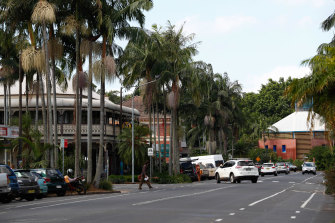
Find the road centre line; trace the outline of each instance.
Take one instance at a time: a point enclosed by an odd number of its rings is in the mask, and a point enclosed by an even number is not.
[[[224,219],[217,219],[214,221],[219,222],[223,220]]]
[[[301,206],[301,208],[305,208],[305,207],[314,196],[316,193],[315,191]]]
[[[201,192],[194,193],[181,195],[171,197],[167,197],[153,200],[141,202],[132,204],[134,206],[140,205],[144,205],[153,203],[162,201],[174,199],[178,198],[194,196],[200,195],[212,192],[219,190],[230,188],[235,186],[229,186],[227,187],[222,187],[205,191]]]
[[[289,187],[281,191],[269,196],[254,202],[248,205],[249,206],[254,206],[254,205],[259,203],[268,199],[276,196],[284,192],[293,187],[292,185],[291,187]]]
[[[123,194],[121,195],[111,196],[95,198],[91,199],[82,200],[70,202],[65,203],[61,203],[57,204],[49,205],[39,207],[29,208],[32,210],[45,208],[57,206],[71,204],[83,202],[99,200],[107,199],[112,198],[119,197],[128,196],[128,194]]]

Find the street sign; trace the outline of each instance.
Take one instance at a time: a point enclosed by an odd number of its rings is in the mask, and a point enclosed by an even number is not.
[[[64,148],[68,148],[68,139],[64,139]]]
[[[61,138],[60,148],[61,147],[63,150],[64,148],[64,138]]]
[[[148,148],[148,156],[153,156],[153,148]]]
[[[0,137],[3,138],[18,138],[19,136],[19,128],[16,126],[10,126],[4,125],[0,125]]]
[[[257,157],[256,160],[258,162],[261,160],[260,157]]]

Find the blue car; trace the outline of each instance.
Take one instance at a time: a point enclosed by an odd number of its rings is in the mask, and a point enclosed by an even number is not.
[[[46,197],[48,193],[48,188],[47,184],[45,180],[41,175],[36,172],[32,171],[29,171],[36,177],[37,181],[37,182],[40,188],[40,194],[35,198],[40,199],[43,197]]]
[[[16,198],[19,194],[19,186],[17,178],[14,172],[8,165],[4,164],[0,164],[0,173],[6,173],[8,177],[10,183],[9,184],[11,191],[7,196],[2,198],[2,202],[7,203],[11,201],[12,199]]]

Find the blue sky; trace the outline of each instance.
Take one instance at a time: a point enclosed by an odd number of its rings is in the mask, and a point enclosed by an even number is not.
[[[322,43],[329,42],[334,34],[334,30],[323,32],[320,27],[322,21],[334,12],[335,7],[334,0],[235,0],[231,1],[219,0],[154,0],[154,8],[146,13],[146,28],[151,29],[152,24],[156,24],[165,28],[168,20],[178,27],[184,24],[185,36],[194,32],[195,36],[194,42],[201,42],[198,47],[199,54],[193,59],[212,64],[215,73],[222,73],[227,72],[232,82],[238,80],[242,85],[244,92],[258,92],[262,84],[266,84],[269,78],[277,80],[281,77],[302,77],[310,73],[309,68],[301,66],[301,61],[315,55],[317,47]],[[120,90],[120,84],[115,82],[106,86],[106,90]]]

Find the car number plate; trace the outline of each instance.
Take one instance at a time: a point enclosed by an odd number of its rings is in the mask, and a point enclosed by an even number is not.
[[[266,168],[266,170],[270,170],[270,168]]]
[[[57,185],[56,188],[62,188],[62,186],[61,185]]]
[[[32,194],[30,193],[35,193],[35,190],[28,190],[28,193]]]
[[[251,168],[247,168],[244,170],[248,171],[251,171]]]

